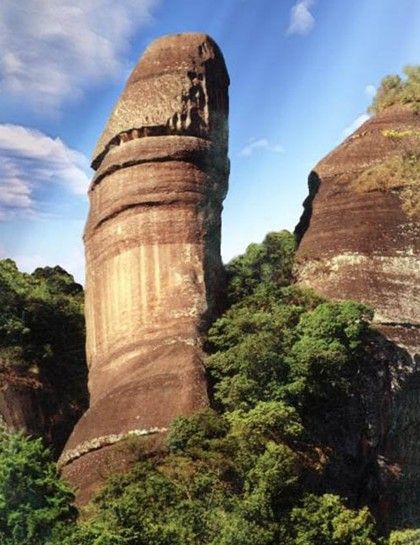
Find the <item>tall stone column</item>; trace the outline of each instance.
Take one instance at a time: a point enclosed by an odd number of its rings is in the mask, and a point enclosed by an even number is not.
[[[158,434],[166,430],[174,417],[192,413],[208,404],[202,357],[201,334],[215,314],[223,296],[223,269],[220,254],[221,211],[228,184],[228,76],[222,54],[213,39],[197,33],[166,36],[157,40],[148,48],[131,75],[94,152],[92,165],[96,172],[89,190],[90,210],[85,231],[87,350],[89,373],[90,407],[74,429],[60,460],[64,475],[81,491],[82,502],[101,479],[97,471],[104,454],[126,436]]]

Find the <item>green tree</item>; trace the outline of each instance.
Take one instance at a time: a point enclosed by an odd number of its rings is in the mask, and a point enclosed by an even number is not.
[[[38,269],[31,275],[19,272],[12,259],[0,260],[0,301],[2,305],[2,312],[0,316],[0,369],[5,368],[22,370],[35,369],[47,372],[51,366],[61,366],[65,372],[66,367],[71,366],[73,371],[67,377],[78,373],[78,369],[85,369],[84,350],[84,342],[83,289],[79,284],[75,283],[73,277],[59,267]],[[5,357],[8,349],[20,355],[15,360]]]
[[[231,424],[231,435],[242,441],[245,437],[247,447],[254,452],[261,452],[269,441],[274,441],[278,443],[292,441],[301,437],[304,430],[301,420],[295,408],[281,401],[258,402],[255,407],[247,412],[240,410],[234,411],[227,414],[227,418]]]
[[[398,530],[391,532],[389,539],[389,545],[420,545],[420,529],[406,529],[404,530]]]
[[[181,451],[187,451],[192,448],[211,449],[215,440],[225,437],[230,426],[223,416],[210,409],[208,409],[197,413],[189,417],[177,417],[171,424],[168,440],[169,450],[175,453]]]
[[[11,433],[2,428],[0,432],[0,542],[4,545],[39,545],[48,544],[56,532],[60,532],[61,528],[73,523],[77,513],[72,504],[73,496],[68,486],[59,478],[55,465],[52,461],[50,452],[44,448],[40,440],[30,440],[19,434]]]
[[[99,494],[95,501],[96,514],[92,520],[81,525],[65,544],[89,543],[88,538],[97,534],[107,536],[103,543],[108,544],[111,535],[117,543],[128,545],[188,545],[217,543],[217,539],[226,519],[237,505],[234,494],[230,491],[228,485],[221,480],[217,474],[200,461],[179,455],[169,456],[164,459],[153,463],[149,461],[139,462],[129,473],[111,478],[104,490]]]
[[[296,328],[297,338],[286,358],[290,371],[291,391],[312,404],[325,401],[331,402],[340,401],[357,388],[355,378],[369,358],[364,352],[365,344],[370,332],[369,323],[374,313],[367,307],[361,304],[350,301],[322,303],[313,310],[303,314],[299,323]]]
[[[229,281],[229,286],[228,291],[230,303],[238,302],[242,298],[252,293],[260,284],[265,283],[272,284],[279,287],[290,284],[292,277],[292,271],[294,251],[296,245],[294,236],[286,230],[282,231],[269,233],[261,244],[254,243],[249,245],[244,254],[232,260],[226,267]]]
[[[85,356],[85,326],[83,308],[84,297],[82,288],[73,278],[60,267],[52,267],[39,268],[32,274],[21,273],[11,259],[0,260],[0,302],[2,310],[0,314],[0,375],[27,380],[42,392],[47,391],[53,392],[44,403],[46,428],[43,435],[56,449],[56,454],[63,445],[75,423],[87,406],[88,399],[87,386],[87,370]]]
[[[286,543],[290,545],[374,545],[379,542],[375,529],[374,521],[367,508],[356,511],[346,508],[344,504],[340,498],[331,494],[326,494],[322,496],[309,495],[305,497],[301,507],[297,507],[292,510],[290,516],[290,533]]]
[[[398,104],[408,104],[416,111],[420,111],[420,65],[406,66],[403,70],[405,78],[395,75],[389,75],[384,78],[380,85],[369,109],[370,112],[377,114],[389,107]]]

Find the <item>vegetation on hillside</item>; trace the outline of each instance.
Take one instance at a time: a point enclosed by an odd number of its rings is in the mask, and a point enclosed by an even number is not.
[[[17,370],[29,371],[36,374],[58,365],[64,368],[68,365],[72,366],[72,372],[78,367],[84,367],[84,337],[83,288],[74,282],[73,277],[59,267],[52,268],[48,267],[36,269],[33,274],[20,273],[11,259],[0,260],[0,299],[1,303],[0,326],[0,370]]]
[[[273,285],[280,287],[289,285],[292,281],[292,274],[293,258],[296,245],[295,238],[288,231],[284,231],[268,233],[262,243],[253,243],[248,246],[245,253],[231,260],[226,267],[228,279],[228,300],[230,304],[237,302],[254,292],[260,284]]]
[[[0,544],[5,545],[41,545],[53,542],[54,536],[60,533],[62,529],[75,522],[77,512],[72,505],[73,496],[69,488],[59,477],[55,465],[52,461],[50,452],[43,446],[40,439],[34,440],[29,439],[20,434],[7,432],[4,428],[0,427]]]
[[[356,190],[362,192],[379,191],[400,190],[399,194],[401,201],[403,211],[410,217],[415,217],[420,215],[420,153],[405,153],[402,155],[396,155],[382,161],[363,171],[355,180],[353,184]]]
[[[85,327],[83,309],[83,287],[74,282],[74,278],[59,267],[38,268],[31,274],[21,273],[11,259],[0,260],[0,375],[3,381],[20,382],[44,394],[41,404],[45,405],[46,417],[51,419],[52,442],[58,445],[65,440],[72,427],[87,405],[87,373],[85,357]]]
[[[420,529],[410,529],[406,530],[398,530],[391,533],[389,541],[389,545],[418,545],[420,542]]]
[[[413,66],[406,66],[403,71],[405,76],[403,79],[398,75],[391,75],[387,76],[383,79],[377,92],[369,109],[371,113],[377,114],[389,107],[398,104],[409,104],[415,112],[420,112],[420,64]]]
[[[4,436],[11,446],[16,441],[21,445],[19,455],[10,455],[12,447],[6,445],[5,456],[0,458],[0,542],[9,545],[364,545],[384,545],[360,487],[348,497],[340,496],[338,489],[347,478],[348,454],[339,448],[354,426],[362,437],[369,427],[361,384],[372,371],[372,351],[377,335],[370,327],[371,309],[351,301],[331,302],[291,284],[294,241],[291,234],[283,232],[269,234],[262,244],[251,245],[245,254],[229,264],[229,309],[209,330],[207,347],[210,354],[206,364],[212,390],[212,407],[190,417],[178,417],[172,424],[165,452],[151,455],[141,438],[138,442],[138,463],[126,474],[113,476],[87,508],[79,523],[74,520],[68,489],[58,481],[39,444],[9,434]],[[416,531],[393,533],[390,545],[407,545]],[[14,489],[10,475],[19,475],[23,481],[17,501],[6,500]],[[19,525],[25,530],[16,534]]]
[[[408,217],[418,217],[420,213],[420,163],[419,140],[420,132],[412,128],[383,129],[381,135],[398,143],[399,152],[372,166],[363,171],[355,180],[353,184],[356,190],[361,192],[380,191],[397,191],[401,200],[402,208]],[[406,66],[403,71],[405,75],[404,79],[397,75],[389,75],[383,79],[369,108],[370,113],[377,114],[394,105],[409,105],[416,113],[420,113],[420,65]]]

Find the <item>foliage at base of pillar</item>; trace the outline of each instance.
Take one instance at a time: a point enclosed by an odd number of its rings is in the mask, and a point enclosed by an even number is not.
[[[404,530],[399,530],[391,532],[389,540],[389,545],[420,545],[420,529],[406,529]]]
[[[39,545],[48,544],[63,526],[74,522],[78,512],[72,507],[73,496],[69,488],[59,477],[55,465],[52,461],[50,452],[44,448],[40,440],[30,440],[19,434],[12,434],[0,428],[0,544],[5,545]]]
[[[169,433],[166,452],[150,454],[138,449],[138,463],[126,474],[113,476],[84,512],[79,522],[75,522],[68,491],[57,479],[47,460],[32,468],[39,443],[32,443],[23,451],[19,503],[0,502],[0,509],[11,510],[12,516],[0,520],[15,541],[1,540],[6,545],[385,545],[385,539],[379,536],[363,495],[363,486],[371,487],[379,468],[376,458],[370,455],[372,401],[363,393],[383,377],[381,360],[375,361],[379,335],[370,325],[372,310],[351,301],[327,301],[310,291],[285,284],[291,273],[291,236],[281,233],[270,235],[263,244],[254,246],[230,265],[230,308],[209,330],[207,346],[209,354],[206,364],[212,395],[212,408],[190,416],[175,418]],[[392,533],[389,545],[415,545],[419,530]],[[24,439],[10,436],[4,467],[13,467],[11,445]],[[360,440],[361,450],[354,454],[342,447],[351,433],[351,446]],[[10,490],[8,472],[2,472],[0,456],[0,490]],[[338,492],[348,478],[344,470],[352,474],[344,495]],[[365,454],[363,472],[357,475],[357,465]],[[42,498],[33,500],[32,490],[42,490]],[[47,467],[48,487],[44,486],[43,463]],[[12,534],[25,527],[25,534]]]

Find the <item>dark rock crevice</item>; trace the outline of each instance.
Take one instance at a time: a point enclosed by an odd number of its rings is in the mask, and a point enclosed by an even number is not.
[[[308,185],[309,193],[306,199],[304,200],[303,205],[304,210],[297,225],[296,226],[294,232],[296,240],[298,246],[309,227],[313,211],[313,202],[318,192],[320,185],[321,181],[318,175],[315,171],[312,171],[309,176],[308,181]]]

